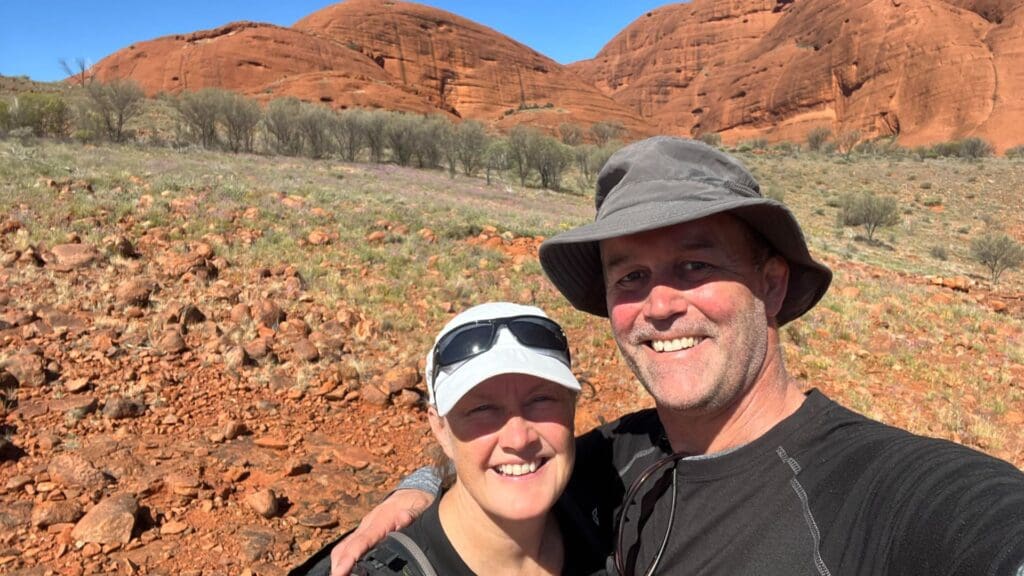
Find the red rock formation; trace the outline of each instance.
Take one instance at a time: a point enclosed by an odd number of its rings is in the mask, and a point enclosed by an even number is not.
[[[695,135],[714,131],[733,141],[757,136],[800,141],[812,127],[826,126],[836,133],[858,131],[865,137],[898,135],[901,145],[914,145],[969,136],[983,136],[1001,149],[1024,141],[1016,126],[1024,111],[1024,102],[1016,96],[1024,86],[1024,1],[1015,0],[855,0],[839,3],[829,0],[696,0],[688,4],[669,5],[644,15],[618,34],[594,59],[570,65],[574,71],[666,132]]]
[[[320,34],[355,48],[375,61],[401,84],[422,90],[438,107],[463,117],[506,126],[522,122],[550,127],[566,122],[575,122],[585,126],[598,121],[617,121],[635,135],[652,133],[651,127],[553,60],[491,29],[448,12],[408,2],[369,0],[348,0],[313,13],[295,24],[294,29]]]

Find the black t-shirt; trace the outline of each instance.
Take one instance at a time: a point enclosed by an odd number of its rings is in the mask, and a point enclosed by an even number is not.
[[[950,442],[917,436],[862,417],[812,390],[799,410],[757,440],[725,454],[684,459],[653,474],[626,510],[625,548],[639,575],[645,573],[665,543],[656,574],[715,575],[833,575],[1024,576],[1024,475],[1012,465]],[[604,552],[611,554],[624,497],[631,484],[656,461],[672,453],[656,413],[652,410],[631,414],[578,439],[576,465],[567,493],[576,501],[599,534]],[[673,493],[676,511],[670,521]]]
[[[559,523],[565,550],[562,574],[566,576],[583,576],[602,574],[606,555],[597,544],[596,534],[589,530],[589,523],[579,516],[579,512],[569,500],[562,498],[555,505],[554,512]],[[439,517],[439,505],[442,498],[438,496],[417,520],[401,531],[418,544],[439,576],[476,576],[459,555],[443,530]],[[405,570],[400,561],[392,564],[397,570],[395,574],[413,573],[411,569]],[[354,575],[369,566],[365,565],[353,571]],[[377,572],[367,570],[369,574],[379,574],[379,568]]]

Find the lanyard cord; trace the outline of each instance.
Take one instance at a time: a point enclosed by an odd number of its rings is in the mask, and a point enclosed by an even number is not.
[[[626,509],[636,496],[645,483],[657,472],[669,465],[673,467],[672,486],[672,495],[668,525],[661,545],[650,567],[645,571],[645,576],[652,576],[655,570],[660,562],[670,537],[676,508],[678,475],[674,468],[678,461],[687,455],[683,453],[676,453],[660,459],[643,471],[640,475],[631,485],[624,500],[623,509],[618,521],[616,546],[614,556],[615,565],[618,572],[623,576],[635,576],[634,567],[628,570],[626,569],[625,548],[625,537]],[[639,521],[637,539],[641,538]]]

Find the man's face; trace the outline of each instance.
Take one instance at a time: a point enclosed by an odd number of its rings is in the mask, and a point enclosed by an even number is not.
[[[600,246],[609,314],[613,335],[628,364],[661,408],[710,414],[732,405],[755,382],[763,366],[768,345],[769,322],[775,317],[784,296],[788,269],[782,258],[774,257],[760,263],[750,234],[742,222],[727,214],[719,214],[695,221],[603,241]]]

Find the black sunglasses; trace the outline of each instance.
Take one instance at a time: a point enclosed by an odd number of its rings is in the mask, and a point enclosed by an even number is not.
[[[567,339],[561,327],[555,322],[546,318],[535,316],[516,316],[512,317],[474,321],[454,328],[439,340],[434,349],[431,382],[435,382],[441,369],[464,361],[488,351],[496,344],[499,328],[504,327],[524,346],[558,352],[557,357],[567,366],[571,367],[571,361]]]

